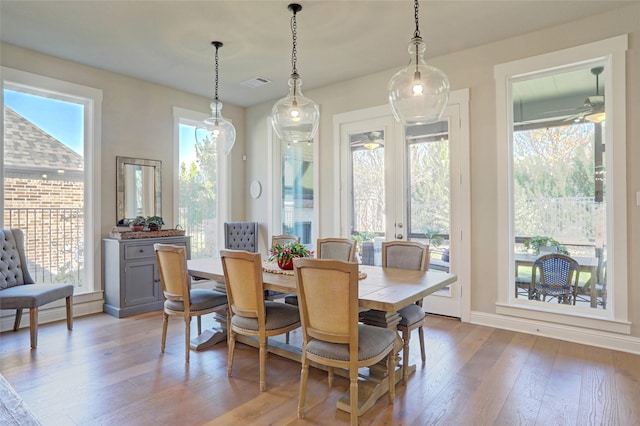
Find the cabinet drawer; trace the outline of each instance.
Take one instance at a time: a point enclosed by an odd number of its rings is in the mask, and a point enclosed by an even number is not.
[[[126,260],[152,258],[156,256],[154,251],[153,244],[142,244],[140,245],[128,245],[124,247],[124,257]]]

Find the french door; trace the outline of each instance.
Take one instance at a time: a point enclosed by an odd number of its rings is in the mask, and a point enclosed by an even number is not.
[[[457,317],[461,316],[461,286],[463,253],[468,252],[468,242],[462,243],[463,228],[468,234],[468,226],[462,225],[470,206],[462,178],[469,170],[462,171],[464,157],[462,123],[459,104],[450,104],[445,110],[441,121],[426,125],[417,125],[404,128],[395,121],[387,105],[338,115],[334,119],[340,142],[341,184],[340,192],[341,235],[350,235],[359,240],[368,241],[369,250],[360,247],[361,262],[379,265],[381,261],[381,242],[387,240],[419,241],[430,245],[431,259],[429,269],[453,272],[458,276],[458,282],[424,299],[424,307],[428,312]],[[373,245],[373,257],[370,252]]]

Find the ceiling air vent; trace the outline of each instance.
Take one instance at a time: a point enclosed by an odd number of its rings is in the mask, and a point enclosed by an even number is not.
[[[254,88],[270,83],[272,81],[262,77],[256,77],[249,80],[247,80],[241,83],[241,84],[246,86],[249,87]]]

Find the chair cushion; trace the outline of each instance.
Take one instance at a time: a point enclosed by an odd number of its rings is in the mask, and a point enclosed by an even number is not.
[[[363,361],[374,357],[378,355],[386,348],[394,343],[397,335],[395,331],[380,327],[358,324],[358,337],[359,341],[358,354],[358,361]],[[328,343],[317,339],[313,339],[307,343],[306,349],[308,352],[325,358],[342,361],[347,361],[349,358],[349,344]]]
[[[0,289],[2,289],[25,284],[20,257],[16,240],[11,230],[4,230],[0,234]]]
[[[294,324],[300,322],[300,317],[298,308],[295,306],[285,304],[271,301],[265,301],[266,318],[265,322],[266,330],[273,330],[283,328]],[[257,318],[250,318],[237,315],[233,315],[231,321],[234,326],[244,329],[258,331],[258,322]]]
[[[398,313],[401,317],[400,325],[406,326],[410,326],[421,321],[425,318],[425,312],[419,305],[413,304],[399,310]]]
[[[74,287],[69,284],[25,284],[7,288],[0,291],[0,309],[36,308],[59,299],[68,297],[73,295]]]
[[[193,289],[190,291],[191,311],[197,311],[206,310],[226,304],[227,300],[226,294],[216,291],[208,289]],[[167,308],[174,311],[184,311],[184,303],[181,301],[165,300],[164,305]]]
[[[289,294],[291,295],[286,295],[284,299],[285,299],[285,303],[288,304],[296,306],[299,306],[298,302],[298,298],[297,295],[293,294]]]

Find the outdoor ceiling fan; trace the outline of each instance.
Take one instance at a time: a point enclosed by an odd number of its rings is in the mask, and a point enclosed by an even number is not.
[[[370,132],[366,132],[355,135],[350,144],[352,148],[361,146],[369,150],[372,150],[384,145],[384,133],[380,131],[372,131]]]
[[[604,101],[605,103],[604,95],[599,94],[599,75],[604,71],[604,67],[601,66],[597,67],[591,68],[591,72],[596,78],[596,94],[589,96],[586,98],[583,106],[577,110],[575,114],[565,119],[564,121],[573,121],[578,122],[584,119],[592,122],[599,123],[605,120],[604,107]]]

